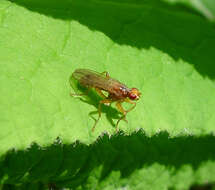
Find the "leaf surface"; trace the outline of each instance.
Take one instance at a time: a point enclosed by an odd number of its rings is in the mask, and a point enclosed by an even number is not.
[[[155,189],[165,189],[170,186],[179,189],[184,189],[195,183],[214,182],[214,176],[209,176],[209,171],[214,169],[214,157],[208,151],[212,151],[209,145],[213,136],[215,119],[215,88],[214,84],[215,74],[215,67],[213,63],[215,59],[215,26],[197,14],[176,7],[172,10],[171,5],[165,6],[155,2],[141,3],[98,1],[61,1],[13,1],[1,0],[0,5],[0,123],[1,128],[0,137],[0,152],[5,171],[2,175],[2,183],[14,183],[46,179],[47,183],[53,175],[56,181],[76,187],[82,185],[82,189],[90,189],[94,186],[98,189],[114,189],[119,188],[142,189],[151,186]],[[89,96],[81,100],[70,96],[70,92],[76,92],[75,87],[71,88],[70,81],[71,74],[78,68],[85,68],[94,70],[99,72],[108,71],[112,77],[124,83],[128,86],[140,89],[142,96],[135,109],[128,113],[127,117],[128,123],[121,121],[119,127],[123,134],[114,136],[108,140],[107,136],[101,136],[105,132],[110,135],[115,134],[115,125],[120,116],[114,105],[102,107],[102,117],[93,133],[91,130],[97,114],[91,117],[89,113],[96,111],[100,99],[92,90]],[[29,164],[20,168],[20,172],[13,174],[13,168],[25,164],[25,158]],[[78,141],[82,144],[71,150],[66,147]],[[53,145],[55,138],[59,138],[63,148]],[[24,151],[34,143],[30,150],[34,152],[35,158]],[[198,151],[198,144],[204,143],[209,147],[204,150],[204,146],[199,146],[203,149]],[[19,150],[20,156],[15,152],[7,153],[10,149]],[[192,161],[200,154],[206,154],[202,158]],[[52,157],[56,158],[49,164],[46,159]],[[101,141],[97,147],[96,140],[100,135]],[[185,147],[185,152],[181,151],[180,143]],[[190,178],[186,183],[179,183],[185,179]],[[45,152],[39,151],[41,147],[45,148]],[[105,154],[110,160],[103,160]],[[140,129],[145,132],[134,133]],[[157,184],[151,185],[157,178]],[[163,138],[162,131],[167,135]],[[126,159],[118,160],[119,156]],[[140,161],[135,160],[139,155]],[[138,152],[131,152],[137,148]],[[85,165],[90,160],[91,164]],[[137,161],[137,165],[131,165]],[[126,109],[130,106],[125,104]],[[31,172],[27,172],[32,167]],[[143,178],[144,182],[140,183]]]

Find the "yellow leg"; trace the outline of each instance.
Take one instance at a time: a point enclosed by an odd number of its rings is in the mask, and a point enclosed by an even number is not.
[[[77,94],[79,93],[72,93],[71,91],[70,95],[73,96],[82,96],[87,95],[83,93]]]
[[[123,102],[119,101],[116,103],[116,106],[120,112],[124,115],[126,115],[126,111],[124,109],[121,104]]]
[[[81,94],[77,93],[72,93],[71,91],[70,95],[73,96],[87,96],[90,90],[90,89],[89,87],[85,93],[79,93]]]
[[[125,112],[127,112],[127,113],[134,109],[136,106],[136,102],[134,102],[131,100],[127,98],[128,99],[123,100],[128,103],[133,104],[133,106]]]
[[[99,114],[98,118],[95,122],[94,126],[93,126],[92,130],[93,132],[97,124],[101,117],[101,105],[106,103],[110,103],[113,101],[109,99],[104,99],[106,100],[101,100],[99,103],[98,110],[98,114]]]
[[[116,131],[118,131],[118,125],[121,120],[125,120],[127,123],[126,116],[127,112],[125,111],[121,104],[123,102],[120,101],[116,103],[116,106],[118,109],[123,115],[123,116],[119,118],[116,124]]]
[[[108,80],[110,77],[109,73],[106,71],[105,71],[100,74],[105,74],[105,75]]]
[[[95,88],[95,89],[100,96],[104,98],[107,98],[101,90],[97,88]]]
[[[120,101],[116,103],[116,105],[118,109],[123,115],[122,118],[121,116],[117,122],[116,127],[116,131],[118,131],[118,125],[121,120],[125,120],[127,123],[126,117],[127,113],[134,109],[136,105],[136,102],[134,102],[129,99],[125,99],[122,101]],[[134,105],[130,108],[131,109],[126,110],[125,111],[121,104],[122,102],[126,102]]]

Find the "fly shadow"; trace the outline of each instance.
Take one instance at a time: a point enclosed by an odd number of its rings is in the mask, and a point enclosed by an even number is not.
[[[93,116],[100,113],[98,112],[99,102],[104,99],[98,95],[92,88],[88,88],[83,86],[77,81],[71,75],[69,81],[71,86],[73,90],[73,92],[71,92],[71,96],[77,96],[74,98],[78,98],[81,101],[93,106],[98,110],[96,111],[91,111],[89,114],[90,117],[96,122],[97,119]],[[117,119],[117,120],[121,118],[121,113],[115,109],[111,107],[111,104],[109,105],[102,104],[101,107],[101,113],[105,113],[107,119],[112,126],[115,127],[116,125],[113,120],[113,119]]]

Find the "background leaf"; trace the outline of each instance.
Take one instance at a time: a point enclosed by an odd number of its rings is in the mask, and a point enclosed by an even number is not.
[[[0,175],[2,184],[35,183],[47,184],[53,182],[60,186],[65,186],[81,189],[165,189],[169,188],[178,189],[187,189],[191,184],[214,182],[214,144],[215,102],[214,98],[215,92],[214,81],[215,75],[214,60],[215,36],[214,25],[196,12],[189,9],[159,1],[124,2],[98,1],[32,1],[19,0],[15,1],[1,0],[0,5],[0,123],[1,128],[0,137],[0,148],[2,172]],[[99,72],[108,71],[112,77],[117,79],[131,87],[138,87],[143,94],[134,111],[128,114],[128,123],[120,122],[120,128],[123,132],[115,135],[115,124],[119,116],[114,106],[110,107],[104,106],[101,120],[93,133],[90,131],[95,121],[89,116],[90,112],[96,111],[99,98],[92,91],[86,102],[70,96],[70,91],[76,91],[70,87],[70,79],[72,72],[77,68],[89,68]]]
[[[212,21],[215,21],[215,1],[211,0],[188,0],[190,1],[186,0],[167,0],[167,2],[174,4],[187,5],[187,6],[196,10],[203,15],[208,19]]]

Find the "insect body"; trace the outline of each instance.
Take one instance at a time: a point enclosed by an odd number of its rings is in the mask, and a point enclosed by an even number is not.
[[[93,88],[97,91],[100,96],[104,98],[104,99],[99,102],[98,110],[99,116],[94,125],[92,129],[93,130],[94,130],[96,125],[101,117],[101,105],[104,104],[109,104],[116,101],[116,105],[118,109],[118,110],[124,115],[118,119],[116,126],[116,131],[118,126],[118,125],[121,120],[125,120],[126,122],[126,117],[127,113],[131,111],[136,105],[135,99],[136,100],[138,100],[141,94],[137,88],[129,88],[125,85],[114,79],[109,76],[108,72],[99,73],[91,70],[85,69],[76,69],[72,75],[73,78],[79,81],[80,85],[81,85],[88,88]],[[127,102],[134,105],[129,109],[125,111],[121,104],[123,102]],[[106,97],[102,91],[106,91],[110,94]],[[79,95],[77,94],[70,94],[73,95]]]

